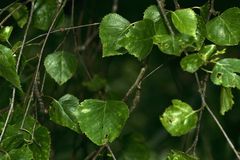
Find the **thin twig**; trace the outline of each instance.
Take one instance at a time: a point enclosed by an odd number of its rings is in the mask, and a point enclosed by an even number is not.
[[[162,67],[163,67],[163,64],[161,64],[152,71],[145,76],[142,80],[143,81],[153,74]]]
[[[106,146],[113,159],[114,160],[116,160],[116,158],[109,145],[107,144]]]
[[[117,12],[118,8],[118,0],[113,0],[112,11],[113,13]]]
[[[64,32],[69,30],[80,29],[78,28],[83,28],[91,26],[96,26],[100,24],[101,23],[91,23],[93,24],[89,24],[74,26],[63,28],[58,29],[51,31],[48,33],[49,32],[45,33],[44,33],[33,38],[26,42],[26,44],[28,44],[35,40],[45,36],[49,34],[51,34],[59,32]]]
[[[160,12],[162,16],[169,31],[171,35],[175,35],[175,34],[167,17],[164,6],[165,6],[164,2],[166,1],[163,0],[156,0],[158,4],[160,11]]]
[[[178,9],[180,9],[180,4],[179,6],[178,0],[173,0],[175,7],[176,11]]]
[[[61,12],[67,0],[64,1],[64,2],[57,12],[50,26],[45,38],[42,46],[41,49],[39,56],[38,64],[37,65],[33,79],[32,86],[31,90],[30,95],[34,95],[33,94],[35,90],[35,85],[37,81],[38,77],[38,75],[40,68],[42,57],[45,47],[47,41],[51,31],[54,26],[55,22],[56,22],[57,18]],[[28,102],[29,106],[28,107],[30,106],[32,98],[30,98]],[[25,122],[25,118],[22,122],[23,126]],[[26,113],[27,109],[25,112],[25,115],[27,115]]]
[[[0,28],[2,26],[4,22],[8,20],[14,13],[22,7],[23,7],[23,5],[19,5],[19,6],[9,13],[0,23]],[[24,3],[25,4],[26,4],[32,1],[33,0],[29,0]]]
[[[0,11],[0,15],[5,11],[9,9],[11,7],[17,2],[19,2],[17,1],[19,0],[15,1],[11,3],[2,9]]]
[[[206,108],[216,123],[226,139],[230,147],[231,147],[235,154],[238,159],[239,160],[240,160],[240,156],[238,152],[235,148],[233,144],[225,131],[219,121],[209,107],[210,106],[206,106]]]
[[[34,7],[34,1],[32,1],[31,8],[31,10],[29,18],[26,29],[24,34],[23,41],[21,46],[20,53],[19,53],[16,65],[16,73],[18,73],[20,62],[23,52],[24,45],[26,40],[30,24],[31,24],[32,18]],[[10,109],[9,109],[7,117],[5,121],[4,126],[1,133],[0,138],[0,144],[3,139],[3,137],[7,127],[9,121],[12,113],[13,113],[15,100],[16,90],[15,86],[12,91],[12,96],[10,104]]]
[[[131,95],[134,90],[139,84],[142,80],[146,71],[147,65],[143,66],[145,67],[142,67],[135,81],[131,87],[130,88],[125,95],[123,99],[123,101],[126,101],[130,95]]]
[[[97,152],[96,151],[93,157],[92,160],[96,160],[99,155],[101,152],[106,146],[107,145],[104,145],[100,147]],[[88,160],[87,158],[86,160]],[[91,158],[91,157],[90,156],[90,158]]]

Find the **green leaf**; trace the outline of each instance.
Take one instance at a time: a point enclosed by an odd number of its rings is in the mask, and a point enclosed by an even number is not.
[[[29,147],[33,153],[34,160],[46,160],[50,158],[51,152],[51,137],[50,137],[48,129],[42,126],[39,126],[35,129],[34,134],[34,143],[30,144]]]
[[[0,75],[12,84],[21,91],[22,91],[20,83],[20,79],[17,73],[16,72],[16,64],[15,59],[11,50],[5,46],[0,44]]]
[[[221,88],[220,101],[220,111],[221,115],[222,115],[226,114],[224,113],[230,110],[230,108],[231,110],[234,103],[233,98],[233,97],[232,93],[231,88],[227,88],[223,87]]]
[[[165,22],[161,16],[157,6],[153,5],[150,6],[145,10],[143,19],[145,19],[152,20],[154,23],[154,27],[156,35],[168,34],[168,31],[166,27]]]
[[[238,87],[236,88],[240,89],[240,76],[237,74],[240,73],[240,61],[239,59],[231,58],[224,58],[226,59],[222,59],[216,62],[216,64],[213,69],[211,76],[211,79],[213,83],[217,85],[221,85],[228,88],[229,87],[233,87],[231,88]]]
[[[104,88],[106,84],[106,80],[98,75],[94,75],[94,77],[89,81],[87,81],[83,82],[83,86],[87,87],[87,89],[91,91],[96,92]]]
[[[160,20],[161,18],[161,16],[157,6],[156,5],[152,5],[148,7],[144,12],[143,20],[144,19],[148,19],[154,21],[152,22],[156,22]]]
[[[216,45],[212,44],[211,45],[207,45],[203,46],[199,52],[199,56],[200,54],[203,61],[208,61],[214,54],[214,52],[215,54],[217,50]]]
[[[191,106],[186,103],[181,101],[182,100],[178,100],[174,99],[176,100],[172,100],[172,105],[168,107],[160,118],[162,124],[167,131],[173,136],[180,136],[185,134],[192,130],[194,128],[195,128],[197,121],[197,115],[195,111],[193,111]]]
[[[34,7],[33,22],[34,27],[41,30],[48,30],[52,22],[58,8],[57,5],[57,1],[55,0],[37,0]]]
[[[176,35],[172,36],[174,35],[162,34],[164,35],[155,35],[153,38],[154,44],[156,44],[161,51],[166,54],[178,56],[180,56],[183,51],[189,46],[193,43],[193,38],[189,37],[190,36],[180,34]]]
[[[172,13],[171,15],[172,21],[177,30],[182,33],[185,34],[195,37],[196,36],[197,24],[197,18],[195,13],[192,9],[188,8],[186,9],[180,9],[173,12]]]
[[[27,145],[22,146],[21,148],[15,149],[12,150],[8,153],[11,158],[11,160],[32,160],[33,158],[33,154],[32,152]]]
[[[103,145],[109,142],[111,142],[115,140],[119,135],[125,123],[129,116],[129,112],[128,107],[124,102],[120,101],[105,101],[94,99],[88,99],[83,101],[80,105],[80,113],[78,119],[80,125],[81,131],[85,133],[88,138],[93,142],[98,145]]]
[[[206,3],[200,7],[200,15],[206,23],[207,19],[208,21],[209,10],[210,8],[208,7],[210,7],[208,2]]]
[[[152,37],[153,37],[155,33],[154,28],[154,24],[151,20],[145,19],[140,21],[133,23],[135,24],[130,27],[129,31],[124,38],[119,41],[119,44],[128,50],[129,54],[130,54],[136,57],[140,60],[142,60],[147,57],[147,55],[151,52],[153,44],[153,42]]]
[[[202,17],[198,16],[197,17],[197,25],[196,36],[194,38],[194,44],[193,44],[196,51],[199,51],[201,48],[205,40],[207,33],[206,29],[206,25]]]
[[[78,124],[77,122],[77,118],[75,117],[78,117],[80,113],[79,113],[80,111],[78,109],[79,104],[79,100],[75,97],[69,94],[66,94],[66,95],[60,98],[59,101],[55,100],[53,100],[52,104],[49,111],[50,117],[51,120],[58,124],[69,128],[78,133],[80,133],[80,129]]]
[[[230,8],[223,12],[220,16],[216,17],[208,22],[206,28],[207,26],[207,38],[211,41],[218,45],[225,46],[229,46],[238,45],[238,44],[240,40],[240,27],[239,29],[240,23],[240,18],[239,20],[240,14],[240,9],[236,7],[232,8]]]
[[[188,55],[183,58],[182,59],[180,63],[181,66],[183,70],[188,72],[193,73],[197,71],[203,64],[204,66],[205,61],[202,59],[200,55],[196,53],[197,54],[194,54]]]
[[[77,68],[77,62],[76,58],[73,54],[63,51],[59,51],[50,54],[45,58],[44,65],[48,74],[60,85],[64,84],[67,81],[73,76]]]
[[[194,156],[186,154],[186,153],[180,151],[172,150],[171,149],[171,153],[168,155],[167,160],[198,160],[198,158]]]
[[[0,41],[8,41],[9,38],[12,32],[13,28],[12,26],[5,26],[7,27],[2,27],[4,28],[0,29]]]
[[[15,3],[15,4],[11,6],[8,10],[10,13],[13,12],[12,17],[13,15],[13,17],[17,22],[18,26],[21,28],[23,28],[26,23],[27,23],[28,19],[28,15],[29,13],[27,7],[21,3]]]
[[[150,151],[147,145],[145,144],[143,139],[141,135],[135,134],[131,134],[133,135],[128,135],[124,137],[124,145],[123,143],[124,148],[122,149],[122,153],[120,159],[121,160],[149,160],[150,158]]]
[[[100,24],[99,33],[100,38],[103,46],[103,57],[118,55],[122,55],[122,54],[126,53],[126,50],[120,50],[123,48],[117,42],[122,38],[124,37],[127,32],[130,25],[130,22],[124,18],[119,15],[115,13],[111,13],[111,14],[106,15],[102,20]]]

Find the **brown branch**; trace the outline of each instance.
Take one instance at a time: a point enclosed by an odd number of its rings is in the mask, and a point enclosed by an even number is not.
[[[175,34],[167,17],[166,12],[164,7],[165,5],[165,1],[163,0],[156,0],[158,4],[160,10],[161,16],[162,16],[169,31],[171,35],[175,35]]]
[[[116,158],[109,145],[107,144],[106,146],[113,159],[114,160],[116,160]]]
[[[178,9],[180,9],[180,4],[179,6],[178,0],[173,0],[175,7],[176,11]]]
[[[144,77],[147,67],[147,65],[146,65],[142,67],[135,81],[131,87],[130,88],[125,95],[123,99],[123,101],[126,101],[128,98],[133,92],[136,88],[141,82]]]

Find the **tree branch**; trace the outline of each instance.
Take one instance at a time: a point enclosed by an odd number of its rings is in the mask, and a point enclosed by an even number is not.
[[[162,16],[169,31],[171,35],[175,35],[175,34],[167,17],[164,6],[166,5],[164,3],[166,2],[163,0],[156,0],[158,4],[160,11],[160,12]]]
[[[23,53],[24,44],[25,44],[28,32],[32,19],[33,12],[34,8],[34,1],[32,1],[31,8],[31,10],[27,25],[24,35],[23,40],[20,51],[20,53],[19,53],[16,65],[16,73],[18,73],[20,61]],[[3,137],[7,127],[9,121],[12,113],[13,113],[15,100],[16,90],[15,86],[12,91],[12,95],[10,105],[10,109],[9,109],[7,117],[5,121],[4,126],[1,133],[0,138],[0,144],[3,139]]]

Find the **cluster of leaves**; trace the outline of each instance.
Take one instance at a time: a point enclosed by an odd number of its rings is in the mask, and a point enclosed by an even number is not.
[[[220,100],[221,107],[220,112],[223,116],[227,111],[231,109],[234,103],[231,88],[239,88],[240,80],[238,74],[240,71],[240,60],[233,58],[221,58],[220,55],[225,54],[225,48],[221,50],[217,50],[218,46],[234,46],[239,44],[240,39],[240,35],[238,26],[240,25],[240,19],[236,17],[240,16],[240,9],[236,7],[228,9],[218,16],[210,20],[207,17],[209,9],[206,10],[206,5],[200,7],[200,15],[196,14],[193,9],[189,8],[183,9],[179,9],[175,11],[167,11],[166,14],[167,20],[164,19],[164,15],[161,15],[157,6],[154,5],[147,8],[144,13],[143,20],[132,23],[115,13],[108,14],[103,19],[100,25],[100,37],[103,44],[103,57],[120,55],[128,53],[134,56],[140,61],[144,60],[151,52],[153,45],[157,45],[161,52],[169,55],[180,56],[184,53],[186,54],[181,60],[180,64],[183,70],[193,74],[200,69],[207,72],[211,73],[211,79],[214,84],[222,86]],[[193,111],[192,107],[185,103],[179,100],[172,100],[173,105],[168,107],[160,118],[161,121],[166,130],[173,136],[180,136],[187,133],[196,126],[197,120],[197,111]],[[190,159],[182,156],[182,153],[174,152],[172,157],[182,157],[182,159]],[[212,67],[214,65],[211,72],[203,67]],[[209,40],[211,43],[207,43],[205,39]]]
[[[221,107],[220,112],[223,116],[225,112],[231,109],[234,103],[231,89],[234,88],[240,89],[240,78],[237,73],[240,73],[240,60],[233,58],[222,58],[219,56],[225,53],[225,49],[218,50],[218,46],[231,46],[238,45],[240,38],[240,32],[239,28],[240,24],[240,9],[236,7],[228,9],[218,16],[208,21],[207,16],[209,9],[205,10],[206,6],[200,7],[200,15],[196,14],[194,10],[189,8],[166,12],[167,22],[160,13],[157,6],[154,5],[147,8],[144,13],[143,20],[131,23],[126,19],[115,13],[109,14],[104,17],[100,25],[99,32],[100,37],[103,47],[103,57],[113,56],[128,53],[134,56],[140,61],[145,60],[149,55],[152,49],[153,45],[156,45],[162,53],[175,56],[181,56],[183,52],[186,54],[181,60],[180,64],[183,70],[193,74],[200,69],[207,71],[206,67],[210,68],[211,79],[214,84],[222,86],[221,95]],[[127,105],[124,101],[114,100],[86,99],[81,102],[74,95],[66,94],[58,100],[53,99],[49,111],[50,120],[60,125],[68,128],[78,133],[83,133],[95,144],[101,146],[113,142],[121,133],[130,113]],[[49,158],[50,154],[50,137],[47,128],[43,127],[33,118],[28,116],[21,120],[25,112],[19,111],[15,111],[14,117],[8,125],[4,138],[0,145],[0,151],[4,160],[13,159],[30,159],[44,160]],[[180,100],[174,99],[171,106],[167,107],[164,113],[160,116],[160,120],[165,129],[173,136],[181,136],[186,134],[195,128],[198,120],[197,111],[193,109],[190,105]],[[58,85],[62,85],[72,78],[77,69],[78,63],[74,54],[62,50],[47,54],[44,60],[44,66],[46,71]],[[8,81],[21,92],[24,92],[21,86],[20,77],[17,72],[15,54],[20,51],[16,49],[19,43],[10,48],[4,45],[0,44],[0,76]],[[33,22],[34,27],[41,30],[48,30],[59,4],[54,0],[47,1],[43,0],[37,0],[34,7]],[[28,8],[22,3],[14,3],[8,10],[16,21],[18,26],[22,28],[26,25],[29,15]],[[91,90],[96,91],[100,90],[106,82],[96,75],[92,81],[83,84]],[[0,41],[8,43],[13,29],[13,26],[3,26],[0,31]],[[167,158],[168,160],[177,159],[189,160],[197,158],[179,151],[172,151]],[[124,154],[121,159],[131,159],[131,143],[129,143]],[[0,125],[3,129],[5,115],[1,118]],[[206,39],[211,43],[206,44]],[[20,122],[26,122],[23,126]],[[100,84],[96,85],[100,80]]]

